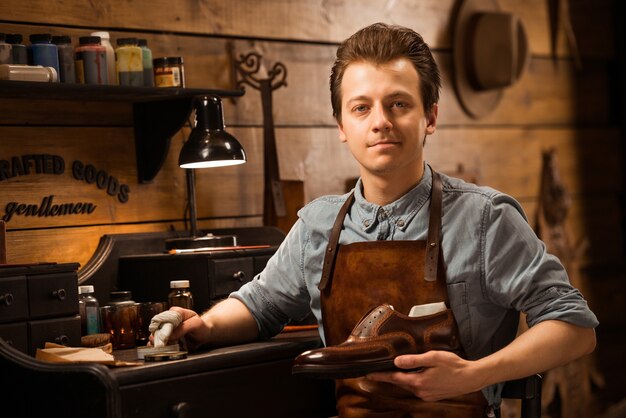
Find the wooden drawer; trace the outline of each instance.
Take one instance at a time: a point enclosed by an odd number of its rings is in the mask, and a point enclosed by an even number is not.
[[[35,355],[37,348],[43,348],[46,341],[75,347],[81,347],[81,339],[80,316],[76,315],[71,317],[50,319],[33,321],[28,321],[28,327],[30,338],[29,354]]]
[[[128,418],[133,417],[170,418],[175,417],[198,418],[236,418],[243,417],[266,418],[316,418],[334,415],[334,384],[331,380],[325,381],[291,375],[292,358],[269,362],[168,378],[120,387],[122,402],[122,416]]]
[[[28,330],[26,322],[18,322],[20,323],[4,324],[0,324],[0,336],[6,343],[10,345],[14,348],[28,355]]]
[[[243,284],[252,280],[254,273],[254,269],[253,258],[248,257],[246,258],[218,259],[210,261],[211,264],[210,268],[212,272],[212,299],[227,297],[230,293],[239,289]]]
[[[28,289],[30,313],[29,318],[32,319],[47,318],[60,316],[78,314],[78,300],[77,277],[76,273],[54,273],[52,274],[45,274],[28,276]]]
[[[25,276],[18,276],[16,277],[0,277],[0,323],[19,321],[25,321],[28,316],[28,298],[27,281]]]

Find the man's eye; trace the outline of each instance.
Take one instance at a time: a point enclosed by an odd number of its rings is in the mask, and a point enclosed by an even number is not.
[[[367,110],[369,108],[365,105],[358,105],[353,108],[353,110],[356,112],[363,112]]]
[[[392,103],[392,107],[396,107],[401,108],[406,107],[406,103],[399,101],[397,101]]]

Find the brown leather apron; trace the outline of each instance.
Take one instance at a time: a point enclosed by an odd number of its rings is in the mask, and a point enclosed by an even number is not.
[[[374,307],[383,303],[392,304],[395,310],[407,314],[413,305],[444,301],[449,305],[443,259],[440,249],[442,190],[441,177],[433,171],[429,225],[427,241],[383,241],[361,242],[344,245],[338,243],[345,216],[354,200],[354,195],[350,196],[341,209],[335,222],[326,252],[320,286],[322,315],[327,346],[337,345],[345,340],[361,317]],[[485,416],[486,401],[481,391],[439,402],[425,402],[398,386],[383,382],[374,382],[362,377],[336,380],[337,407],[340,417],[372,417],[481,418]]]

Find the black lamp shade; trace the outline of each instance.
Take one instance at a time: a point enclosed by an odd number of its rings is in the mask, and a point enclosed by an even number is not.
[[[200,96],[194,99],[194,105],[196,112],[196,126],[192,129],[188,141],[184,144],[179,156],[179,167],[184,168],[194,168],[217,167],[244,164],[247,159],[243,148],[237,139],[224,130],[223,114],[221,100],[216,96]]]

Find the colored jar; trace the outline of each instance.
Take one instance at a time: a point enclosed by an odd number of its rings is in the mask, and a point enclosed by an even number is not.
[[[22,42],[23,38],[21,34],[6,34],[6,42],[12,45],[12,50],[13,64],[24,65],[28,65],[28,55],[27,48]]]
[[[75,60],[77,82],[81,84],[94,84],[103,85],[108,84],[108,80],[106,54],[106,49],[102,46],[100,37],[94,36],[79,37],[79,45],[75,50]]]
[[[162,57],[153,59],[155,83],[156,87],[185,87],[185,81],[183,59],[182,57]]]
[[[59,76],[61,83],[68,83],[72,84],[76,83],[76,77],[75,62],[74,49],[71,44],[71,37],[64,35],[60,36],[52,36],[52,43],[56,45],[58,49],[59,65],[60,71]]]
[[[121,38],[117,40],[117,47],[115,50],[117,73],[119,84],[125,86],[144,86],[143,71],[143,66],[142,49],[138,46],[138,42],[137,38]]]
[[[13,64],[12,45],[5,41],[6,37],[5,33],[0,33],[0,64]]]
[[[103,31],[98,32],[94,32],[89,35],[94,36],[99,36],[101,39],[101,44],[106,50],[107,69],[108,85],[114,85],[118,84],[117,79],[116,67],[115,52],[113,47],[110,41],[110,36],[109,32]]]
[[[29,37],[31,44],[28,46],[29,56],[33,58],[29,61],[33,65],[40,65],[46,67],[53,67],[58,74],[60,72],[58,55],[58,49],[56,45],[52,44],[52,36],[49,34],[33,34]]]
[[[144,86],[149,87],[154,87],[154,77],[153,64],[152,51],[148,48],[146,39],[138,39],[138,46],[141,48],[142,52],[143,75],[144,79]]]

